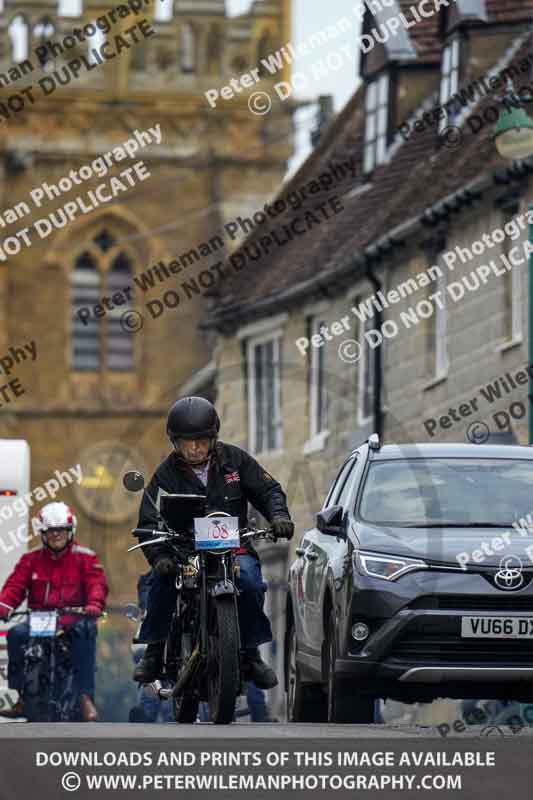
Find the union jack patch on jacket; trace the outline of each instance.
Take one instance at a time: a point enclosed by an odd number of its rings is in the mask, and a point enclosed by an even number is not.
[[[240,477],[238,471],[234,471],[225,475],[225,483],[228,484],[235,482],[240,482]]]

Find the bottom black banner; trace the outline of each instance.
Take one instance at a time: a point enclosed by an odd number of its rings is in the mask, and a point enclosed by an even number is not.
[[[217,737],[179,738],[187,733],[179,728],[180,737],[123,739],[111,738],[19,738],[11,725],[8,739],[6,726],[2,726],[0,799],[5,800],[36,797],[40,800],[55,800],[72,796],[78,798],[97,798],[139,796],[160,799],[176,793],[195,800],[249,798],[256,800],[280,798],[350,798],[357,797],[406,798],[460,797],[498,800],[511,790],[530,796],[529,783],[533,776],[531,764],[531,736],[452,739],[380,738],[347,738],[228,738],[220,728]]]

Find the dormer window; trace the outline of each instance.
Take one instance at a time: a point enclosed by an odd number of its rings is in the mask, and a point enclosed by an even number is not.
[[[445,46],[443,51],[441,75],[440,96],[440,106],[445,109],[447,104],[458,90],[459,84],[460,60],[460,43],[458,38],[455,38]],[[447,113],[440,119],[439,128],[439,132],[452,123],[459,112],[459,110],[454,102],[446,109]]]
[[[365,121],[364,172],[368,173],[385,160],[387,148],[389,121],[389,75],[385,73],[368,83],[366,90],[365,105]]]

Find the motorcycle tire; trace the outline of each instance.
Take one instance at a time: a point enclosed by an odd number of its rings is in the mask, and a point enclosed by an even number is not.
[[[183,604],[183,616],[173,618],[167,645],[167,672],[174,681],[177,677],[172,669],[168,670],[168,659],[178,659],[179,668],[188,661],[191,656],[192,650],[191,622],[190,617],[191,610]],[[173,713],[175,721],[180,724],[194,724],[197,720],[200,700],[196,689],[188,687],[182,695],[172,699]],[[175,647],[179,643],[178,649]]]
[[[210,719],[215,724],[230,724],[234,718],[236,701],[240,687],[240,639],[236,604],[233,596],[220,596],[214,602],[211,609],[209,637],[208,670],[208,692]]]
[[[79,706],[79,694],[74,665],[72,661],[70,640],[66,640],[56,647],[56,661],[54,703],[54,721],[65,722],[81,721],[81,710]]]
[[[51,684],[49,672],[50,656],[50,647],[39,645],[39,654],[38,658],[35,647],[31,647],[32,654],[26,657],[25,661],[24,700],[24,714],[29,722],[46,722],[51,721]]]
[[[196,722],[198,716],[199,704],[199,698],[197,692],[186,692],[178,698],[174,698],[173,703],[174,720],[181,724],[191,724]]]

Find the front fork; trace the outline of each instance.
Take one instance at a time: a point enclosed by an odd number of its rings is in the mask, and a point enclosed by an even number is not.
[[[239,572],[239,565],[232,553],[222,557],[220,567],[220,575],[216,582],[208,586],[207,575],[207,553],[202,553],[202,577],[200,613],[201,629],[201,649],[202,663],[207,665],[209,653],[209,611],[210,603],[217,602],[217,598],[223,596],[233,596],[237,626],[239,626],[237,599],[240,593],[235,582]],[[242,671],[241,673],[239,694],[242,690]]]
[[[174,689],[168,692],[176,696],[191,679],[193,674],[200,668],[207,667],[209,660],[209,620],[210,602],[216,602],[216,597],[232,595],[234,599],[236,620],[238,625],[238,613],[237,602],[238,590],[236,586],[235,579],[238,572],[238,565],[231,554],[223,556],[221,561],[222,573],[219,580],[211,586],[208,580],[207,560],[208,554],[203,552],[200,556],[199,617],[200,630],[199,643],[199,650],[193,662],[189,659],[190,670],[183,671],[185,664],[181,665],[180,677]],[[178,595],[177,604],[181,603],[180,591],[183,585],[177,583]],[[242,674],[241,676],[239,694],[242,690]],[[182,610],[178,606],[177,612],[178,616]],[[193,656],[197,648],[193,649]]]

